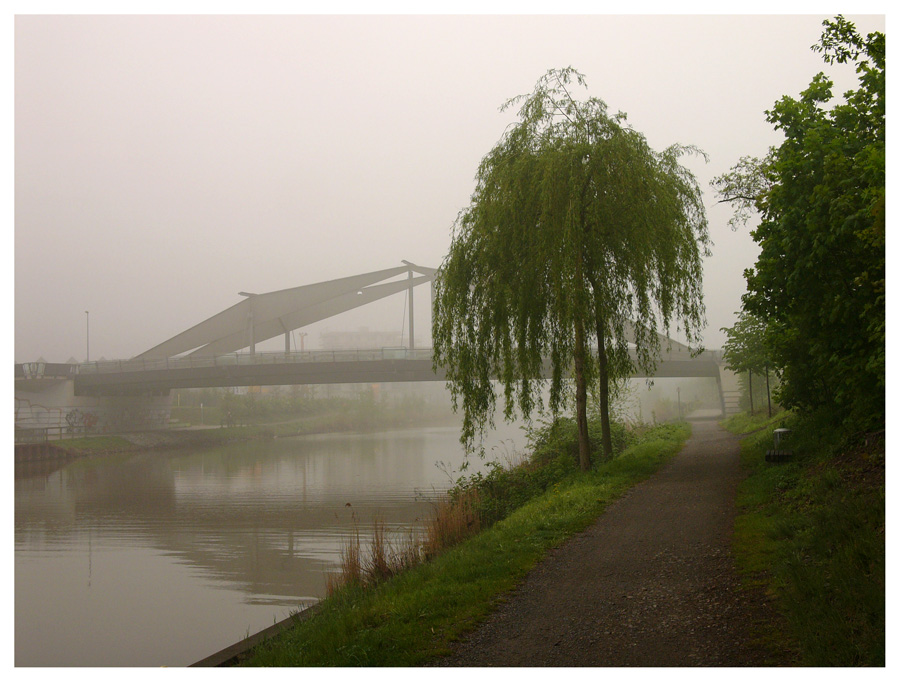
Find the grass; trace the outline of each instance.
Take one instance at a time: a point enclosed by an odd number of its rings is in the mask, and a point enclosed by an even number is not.
[[[53,445],[58,445],[74,453],[81,454],[93,454],[120,451],[133,449],[136,447],[125,438],[118,436],[103,435],[99,436],[86,436],[75,438],[68,438],[57,441],[52,441]]]
[[[321,433],[357,431],[352,422],[346,415],[335,413],[306,417],[287,422],[221,427],[196,430],[164,430],[159,433],[168,438],[166,447],[193,447],[206,446],[213,447],[241,441],[278,438]],[[78,438],[68,438],[53,442],[77,454],[89,455],[102,453],[143,450],[147,448],[134,444],[123,436],[101,435],[86,435]]]
[[[449,644],[476,626],[492,609],[494,603],[515,586],[548,551],[593,522],[609,504],[636,483],[648,477],[677,452],[689,434],[689,427],[684,424],[649,432],[612,461],[600,463],[590,472],[569,471],[508,514],[485,530],[384,581],[366,589],[360,581],[350,581],[319,604],[315,615],[251,651],[242,664],[250,666],[417,666],[449,652]],[[364,562],[358,556],[351,561]]]
[[[883,437],[850,436],[836,429],[827,417],[783,415],[780,420],[765,424],[742,442],[742,462],[749,474],[739,489],[739,511],[733,539],[737,561],[747,583],[767,589],[784,619],[775,635],[793,655],[797,663],[808,666],[884,666],[885,656],[885,501]],[[772,430],[782,424],[790,428],[794,460],[778,464],[765,463],[765,451],[772,447]],[[753,424],[749,421],[738,423],[751,432]]]
[[[767,412],[757,412],[751,415],[748,411],[735,414],[721,422],[722,426],[733,433],[741,435],[751,433],[769,427],[778,428],[784,421],[790,417],[790,413],[780,410],[770,418]]]

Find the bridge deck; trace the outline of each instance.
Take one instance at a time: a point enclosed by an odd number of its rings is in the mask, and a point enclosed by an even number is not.
[[[164,360],[131,360],[81,365],[74,377],[76,395],[93,395],[166,391],[175,388],[314,384],[443,381],[447,377],[442,369],[434,370],[430,350],[383,349],[351,351],[315,351],[300,353],[275,353],[235,354],[206,358],[189,357]],[[715,352],[706,352],[695,358],[682,351],[673,351],[662,356],[653,377],[719,377],[719,366]],[[549,363],[545,368],[545,376],[549,376]],[[638,372],[635,377],[646,376]]]

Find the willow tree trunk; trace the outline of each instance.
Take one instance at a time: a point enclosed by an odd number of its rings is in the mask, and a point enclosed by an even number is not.
[[[585,336],[582,322],[578,319],[575,324],[575,350],[574,363],[576,386],[576,418],[578,431],[579,451],[579,463],[582,471],[587,471],[591,468],[590,445],[587,424],[587,388],[584,374]]]
[[[600,387],[600,403],[601,437],[602,452],[604,460],[612,459],[612,450],[609,408],[610,380],[609,382],[608,359],[605,347],[604,328],[603,319],[598,309],[596,316],[596,327],[598,342],[598,376]]]

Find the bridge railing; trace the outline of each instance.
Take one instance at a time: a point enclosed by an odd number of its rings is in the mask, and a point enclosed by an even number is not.
[[[348,362],[388,360],[430,360],[432,356],[432,349],[382,348],[381,349],[317,350],[287,353],[279,352],[234,353],[209,357],[187,356],[176,358],[152,359],[138,359],[90,362],[78,365],[78,373],[84,374],[200,368],[211,367],[244,366],[293,363]]]
[[[392,360],[431,360],[432,348],[412,349],[397,347],[385,347],[378,349],[319,350],[286,353],[282,352],[233,353],[209,357],[195,356],[185,356],[177,358],[100,361],[77,364],[39,363],[16,364],[16,378],[67,377],[77,374],[117,373],[133,371],[163,370],[293,363],[323,363]],[[719,363],[723,362],[722,350],[706,350],[697,359],[711,360]],[[663,355],[663,359],[690,359],[689,354],[681,351]]]
[[[77,373],[77,369],[78,365],[67,363],[52,363],[39,361],[28,363],[17,363],[15,366],[15,378],[19,379],[34,378],[68,378]]]
[[[95,432],[83,426],[47,426],[43,427],[16,427],[14,430],[15,443],[30,443],[45,442],[59,440],[80,438]]]

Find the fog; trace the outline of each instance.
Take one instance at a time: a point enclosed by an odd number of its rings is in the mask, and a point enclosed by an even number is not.
[[[852,65],[827,66],[812,50],[827,15],[685,16],[86,16],[23,15],[15,17],[15,362],[85,360],[89,335],[91,359],[130,358],[241,300],[238,291],[262,293],[395,266],[403,259],[428,267],[439,267],[450,243],[452,222],[471,197],[477,166],[516,115],[497,111],[506,98],[529,92],[547,70],[571,65],[586,75],[590,94],[627,113],[629,122],[658,150],[676,142],[700,146],[711,159],[688,161],[705,190],[714,255],[705,262],[706,348],[720,348],[745,288],[742,271],[754,263],[757,251],[747,229],[730,230],[728,206],[717,205],[707,184],[745,155],[760,156],[781,140],[763,115],[783,95],[798,96],[817,72],[826,71],[836,82],[836,94],[856,86]],[[305,348],[317,348],[322,331],[369,329],[400,334],[406,325],[405,298],[399,294],[375,306],[305,328]],[[428,346],[429,294],[416,290],[417,346]],[[885,29],[884,16],[850,16],[862,33]]]

